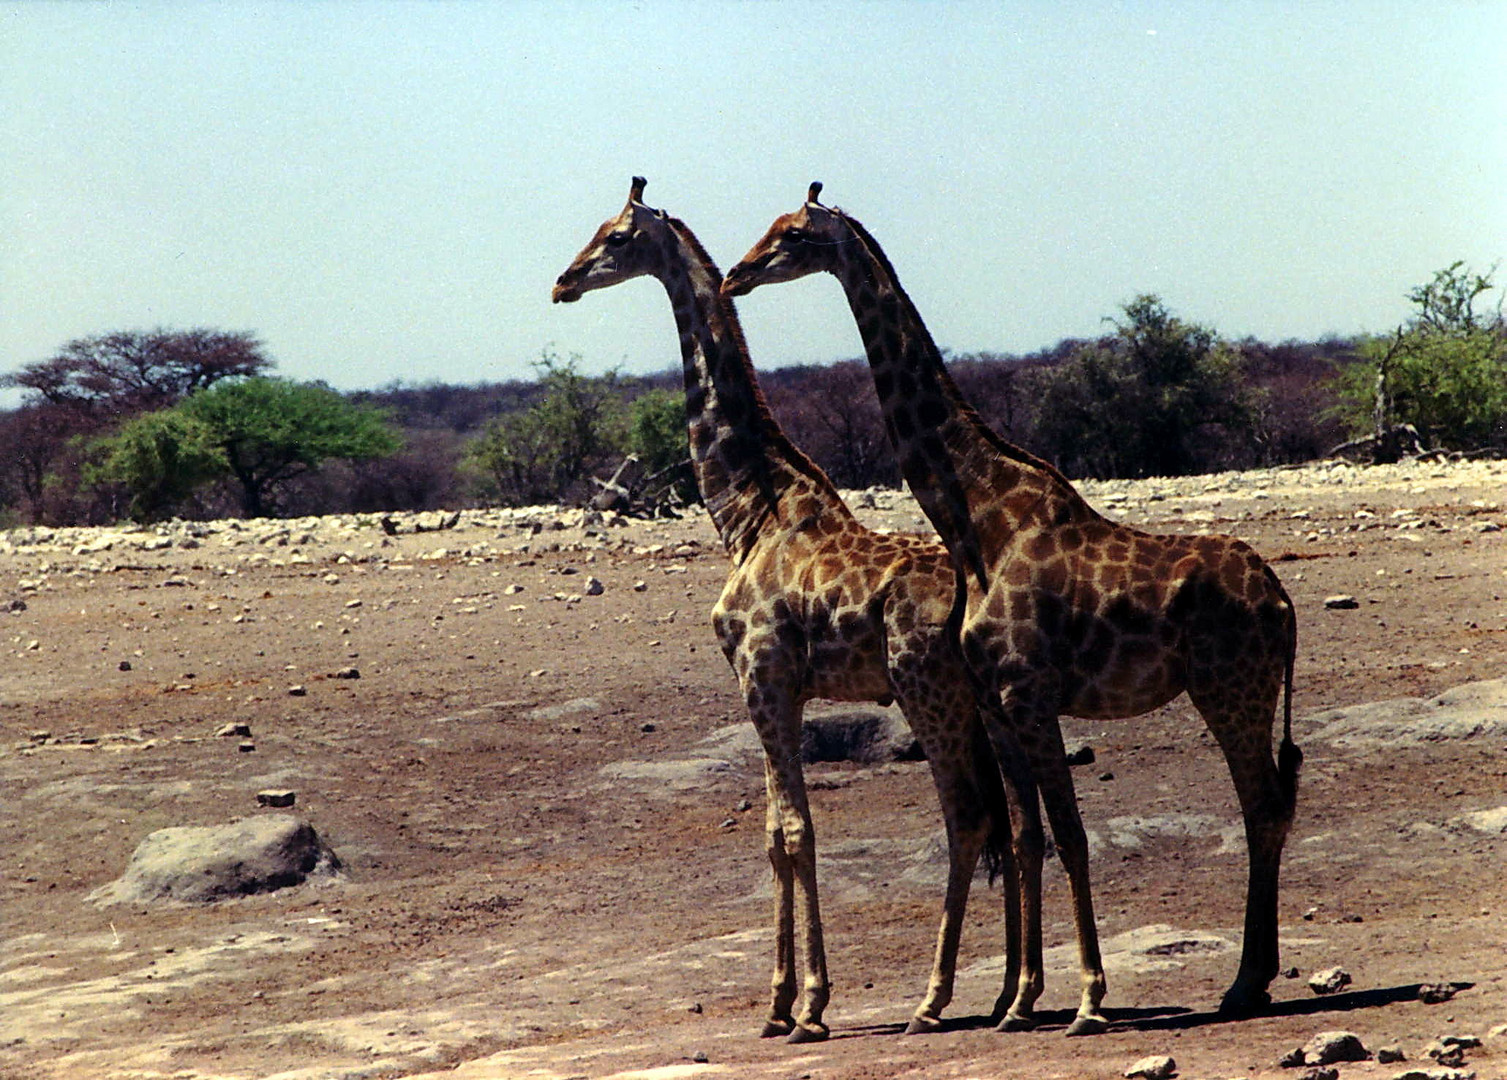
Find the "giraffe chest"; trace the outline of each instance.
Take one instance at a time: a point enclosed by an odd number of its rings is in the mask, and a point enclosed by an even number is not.
[[[713,620],[724,649],[740,679],[758,681],[778,679],[790,684],[802,698],[820,697],[838,700],[888,700],[893,696],[889,677],[885,595],[887,575],[871,566],[808,559],[798,563],[785,552],[779,556],[749,563],[735,572],[714,611]]]

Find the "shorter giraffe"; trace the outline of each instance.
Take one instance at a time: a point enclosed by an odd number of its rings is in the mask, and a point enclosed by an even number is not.
[[[1294,813],[1301,753],[1291,739],[1291,685],[1297,633],[1293,607],[1274,572],[1244,543],[1235,538],[1152,535],[1107,520],[1092,509],[1059,471],[992,432],[959,393],[935,344],[877,241],[853,217],[818,202],[821,184],[813,184],[799,210],[780,216],[724,281],[723,292],[736,297],[764,284],[830,271],[844,288],[865,346],[890,439],[910,487],[954,557],[965,605],[960,631],[967,665],[1028,748],[1072,889],[1084,993],[1070,1034],[1087,1034],[1105,1027],[1098,1008],[1106,991],[1089,888],[1086,837],[1062,751],[1058,717],[1124,718],[1150,711],[1186,691],[1224,752],[1243,814],[1249,857],[1244,944],[1239,972],[1220,1007],[1235,1014],[1263,1007],[1278,966],[1277,910],[1279,859]],[[1029,1026],[1042,975],[1028,948],[1018,994],[1004,1026]],[[1273,761],[1271,727],[1278,699],[1284,699],[1283,740]]]
[[[1042,840],[1021,835],[1013,852],[1002,836],[1024,820],[1017,806],[1037,801],[1021,751],[1003,737],[994,748],[947,620],[954,606],[955,579],[945,547],[914,536],[877,534],[858,523],[825,474],[787,439],[769,411],[753,373],[733,304],[720,295],[721,274],[684,223],[642,203],[644,180],[635,177],[625,209],[605,222],[558,280],[552,297],[559,303],[646,274],[661,280],[670,298],[681,342],[691,451],[698,487],[734,565],[711,619],[766,751],[767,846],[775,879],[777,941],[772,1003],[764,1033],[805,1041],[827,1037],[823,1013],[830,991],[817,897],[815,842],[801,762],[801,716],[810,698],[899,703],[928,759],[946,823],[950,867],[930,986],[909,1030],[934,1030],[951,996],[960,934],[971,878],[985,846],[1006,873],[1007,954],[1014,973],[1018,967],[1021,914],[1014,867],[1039,884]],[[795,938],[797,893],[804,931],[805,1001],[796,1016]],[[1029,921],[1039,935],[1039,905]]]

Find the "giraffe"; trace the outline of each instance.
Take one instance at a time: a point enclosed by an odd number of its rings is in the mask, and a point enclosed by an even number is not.
[[[927,994],[914,1013],[908,1032],[934,1031],[952,995],[960,935],[970,882],[982,852],[1005,878],[1007,957],[1018,967],[1022,903],[1015,885],[1016,866],[1039,882],[1044,839],[1014,832],[1024,819],[1016,808],[1036,799],[1024,754],[994,728],[994,747],[955,641],[944,625],[953,608],[956,580],[945,547],[915,536],[877,534],[859,523],[822,470],[790,442],[773,417],[757,384],[733,303],[720,295],[722,275],[685,223],[643,203],[644,179],[635,176],[624,210],[604,222],[553,287],[554,302],[572,302],[585,293],[647,274],[660,280],[669,295],[681,343],[690,447],[698,487],[733,566],[711,618],[766,753],[766,848],[775,880],[776,951],[771,1006],[762,1034],[802,1042],[828,1037],[823,1015],[830,993],[816,882],[815,839],[801,762],[801,713],[810,698],[899,703],[930,764],[947,831],[949,862],[944,908]],[[803,933],[804,1001],[798,1016],[795,938],[797,896]],[[1039,937],[1039,903],[1033,919]]]
[[[1271,1001],[1267,990],[1278,969],[1278,880],[1282,849],[1294,815],[1301,754],[1291,737],[1291,695],[1297,631],[1293,606],[1275,574],[1246,543],[1232,537],[1153,535],[1110,521],[1093,510],[1060,471],[993,433],[961,395],[886,255],[858,220],[818,201],[822,185],[813,182],[800,209],[780,216],[724,281],[723,293],[735,297],[763,285],[827,270],[840,281],[863,340],[890,439],[908,483],[953,556],[963,614],[958,628],[968,668],[1025,744],[1070,883],[1079,948],[1083,996],[1069,1035],[1102,1031],[1106,1023],[1099,1010],[1106,988],[1092,909],[1085,834],[1061,746],[1059,715],[1103,719],[1135,717],[1187,692],[1223,751],[1240,804],[1248,847],[1248,877],[1242,955],[1236,979],[1221,1000],[1221,1012],[1237,1016],[1258,1011]],[[1000,1027],[1029,1027],[1042,976],[1028,953],[1018,994]],[[1274,761],[1271,728],[1279,697],[1283,704],[1283,736]]]

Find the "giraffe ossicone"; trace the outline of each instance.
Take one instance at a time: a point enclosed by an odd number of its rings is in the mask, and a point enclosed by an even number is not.
[[[1263,1008],[1278,968],[1277,903],[1281,852],[1294,815],[1301,753],[1291,738],[1291,692],[1297,628],[1293,608],[1277,576],[1248,545],[1232,537],[1151,535],[1111,521],[1092,509],[1060,471],[993,433],[958,391],[929,332],[880,245],[854,217],[817,201],[821,186],[813,183],[801,208],[779,217],[723,282],[728,296],[825,270],[839,279],[863,341],[888,433],[907,483],[953,556],[963,605],[960,636],[969,669],[1027,747],[1072,891],[1083,992],[1070,1035],[1102,1030],[1105,984],[1090,893],[1086,838],[1061,744],[1059,715],[1107,719],[1139,716],[1186,691],[1216,738],[1232,775],[1245,825],[1249,862],[1243,947],[1239,970],[1220,1007],[1231,1014]],[[1041,980],[1028,951],[1021,977],[1023,990],[1002,1026],[1029,1023]],[[1283,705],[1283,735],[1273,759],[1271,727],[1279,699]]]
[[[876,534],[857,521],[823,471],[790,442],[774,419],[758,386],[732,302],[721,295],[722,275],[685,223],[643,204],[644,180],[635,176],[624,210],[605,221],[554,285],[558,303],[643,275],[658,278],[670,299],[681,346],[690,450],[697,485],[733,565],[711,619],[766,753],[766,847],[775,881],[776,953],[770,1010],[763,1033],[803,1041],[827,1037],[824,1013],[830,993],[817,890],[815,839],[801,760],[801,711],[811,698],[899,703],[928,759],[946,825],[950,870],[928,992],[913,1016],[910,1031],[935,1030],[952,995],[961,928],[973,873],[983,852],[1005,872],[1007,989],[994,1004],[999,1013],[1014,999],[1024,934],[1039,940],[1039,886],[1044,838],[1021,807],[1037,803],[1025,755],[979,703],[956,641],[945,627],[954,602],[954,577],[946,549],[922,537]],[[797,922],[805,975],[800,1012],[797,973]]]

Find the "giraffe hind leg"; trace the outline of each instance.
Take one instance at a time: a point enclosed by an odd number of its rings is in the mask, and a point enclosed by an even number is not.
[[[1220,1011],[1232,1015],[1249,1015],[1263,1010],[1270,1002],[1268,988],[1279,968],[1278,909],[1280,863],[1285,841],[1293,819],[1292,780],[1284,781],[1271,754],[1271,724],[1277,696],[1275,688],[1269,693],[1251,694],[1239,702],[1204,693],[1192,697],[1222,749],[1239,799],[1248,849],[1248,881],[1241,961],[1236,978],[1222,999]]]
[[[995,829],[1008,825],[1008,815],[1003,812],[1004,797],[992,750],[977,718],[977,709],[970,695],[953,693],[950,701],[920,703],[905,693],[899,697],[903,711],[929,762],[946,826],[949,866],[944,905],[927,993],[906,1027],[906,1035],[933,1032],[941,1027],[941,1013],[953,998],[958,952],[972,880],[979,858]]]

